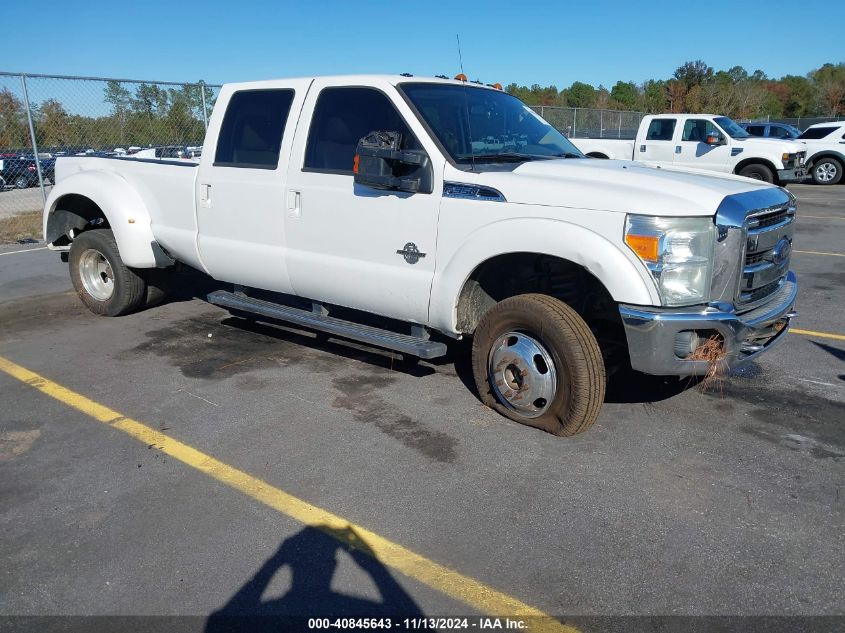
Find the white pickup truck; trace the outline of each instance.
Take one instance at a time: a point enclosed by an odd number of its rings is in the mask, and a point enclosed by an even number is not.
[[[632,160],[663,167],[673,167],[731,173],[771,183],[784,184],[803,180],[807,175],[805,167],[806,147],[799,141],[752,136],[743,128],[728,117],[705,114],[665,114],[645,116],[641,121],[635,140],[613,139],[570,139],[587,157]]]
[[[425,359],[445,355],[448,340],[471,336],[473,373],[482,401],[513,420],[562,436],[582,432],[595,421],[604,400],[607,372],[620,365],[655,375],[697,375],[749,361],[782,339],[792,317],[798,282],[789,267],[796,199],[784,189],[734,176],[689,174],[628,162],[587,159],[564,137],[516,98],[494,88],[457,81],[399,76],[350,76],[295,79],[225,85],[210,120],[201,162],[87,157],[62,158],[44,212],[44,235],[51,248],[63,251],[77,295],[96,314],[117,316],[144,308],[151,277],[179,262],[234,286],[208,294],[208,301],[257,320],[290,323]],[[367,313],[389,317],[392,328],[377,327]]]

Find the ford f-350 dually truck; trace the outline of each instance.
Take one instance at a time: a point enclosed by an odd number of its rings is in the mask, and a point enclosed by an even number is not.
[[[651,375],[696,376],[752,360],[784,338],[793,314],[798,283],[789,268],[796,200],[787,190],[733,175],[702,175],[623,161],[590,159],[518,99],[495,88],[458,81],[397,76],[348,76],[292,79],[225,85],[211,116],[200,163],[152,159],[73,157],[58,160],[57,180],[44,209],[44,235],[51,249],[63,251],[79,298],[96,314],[118,316],[144,308],[154,279],[179,263],[199,270],[233,287],[208,294],[207,301],[256,320],[289,323],[424,359],[445,355],[449,338],[471,337],[473,374],[483,402],[513,420],[559,435],[573,435],[593,425],[603,403],[607,371],[621,363]],[[376,326],[367,314],[386,317],[395,327]]]

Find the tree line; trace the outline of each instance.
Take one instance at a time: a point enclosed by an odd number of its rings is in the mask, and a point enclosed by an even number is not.
[[[92,106],[107,112],[99,116],[69,113],[65,105],[57,98],[50,98],[40,103],[30,103],[37,144],[45,150],[66,147],[81,149],[109,150],[119,147],[179,144],[202,145],[205,133],[201,88],[205,91],[206,107],[210,115],[215,99],[213,90],[204,84],[165,87],[149,83],[139,83],[131,90],[119,81],[108,81],[104,85],[101,95],[91,95]],[[6,87],[0,90],[0,148],[21,149],[32,146],[24,102]]]
[[[778,79],[770,78],[761,69],[750,73],[741,66],[716,71],[701,60],[687,62],[678,67],[669,79],[651,79],[639,84],[632,81],[618,81],[609,89],[601,85],[597,87],[578,81],[561,90],[554,86],[543,87],[537,84],[529,87],[511,83],[504,89],[530,105],[627,110],[654,113],[710,112],[738,119],[748,119],[769,116],[775,118],[818,116],[836,116],[845,114],[845,62],[827,63],[803,76],[787,75]]]

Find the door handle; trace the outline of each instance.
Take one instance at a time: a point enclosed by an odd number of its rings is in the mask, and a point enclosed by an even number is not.
[[[290,218],[301,218],[301,192],[292,190],[287,192],[287,213]]]
[[[211,191],[211,184],[200,184],[200,207],[205,208],[211,208],[212,204]]]
[[[642,153],[646,151],[646,146],[647,145],[643,144],[641,145],[640,146],[639,151]]]
[[[682,146],[678,145],[675,148],[675,152],[676,154],[680,154],[682,151]]]

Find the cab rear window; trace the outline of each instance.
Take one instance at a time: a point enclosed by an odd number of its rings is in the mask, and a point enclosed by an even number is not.
[[[653,119],[650,123],[645,140],[660,140],[671,141],[673,137],[676,121],[675,119]]]
[[[275,89],[273,90],[248,90],[235,92],[231,98],[222,124],[215,155],[214,166],[266,169],[277,169],[280,150],[284,130],[295,91],[288,89]]]

